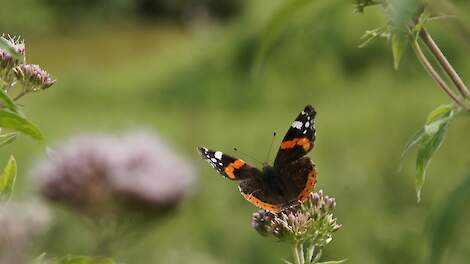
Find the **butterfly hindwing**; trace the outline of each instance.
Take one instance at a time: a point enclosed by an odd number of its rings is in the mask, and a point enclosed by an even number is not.
[[[303,202],[308,196],[315,186],[317,173],[316,172],[315,166],[309,157],[306,156],[287,164],[280,169],[279,174],[281,177],[283,182],[289,182],[290,184],[286,185],[288,197],[286,197],[289,201],[298,202]]]
[[[230,156],[223,153],[219,151],[215,151],[208,149],[204,147],[198,147],[198,150],[202,158],[208,162],[211,166],[221,174],[227,178],[231,180],[240,180],[258,176],[259,176],[263,173],[256,168],[248,164],[242,160]]]
[[[296,160],[304,156],[313,148],[315,139],[315,120],[316,112],[311,105],[307,105],[303,111],[299,113],[296,119],[294,120],[282,141],[274,162],[274,167],[278,169],[288,163]]]
[[[271,189],[267,181],[262,177],[255,177],[238,182],[238,187],[243,197],[254,205],[260,208],[267,210],[271,212],[277,212],[281,211],[283,207],[284,201],[283,197],[276,195]]]

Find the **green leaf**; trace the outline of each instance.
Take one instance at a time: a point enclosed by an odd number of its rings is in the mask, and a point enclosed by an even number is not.
[[[429,259],[426,263],[436,264],[441,263],[444,255],[449,250],[451,246],[459,242],[458,235],[463,235],[461,231],[461,226],[465,226],[469,215],[468,204],[470,204],[470,174],[464,180],[450,195],[445,201],[443,208],[438,213],[436,218],[432,222],[430,230],[427,234],[430,234],[430,251]]]
[[[336,264],[343,263],[347,261],[347,259],[341,259],[343,260],[333,261],[317,262],[317,264]]]
[[[44,137],[42,133],[38,127],[25,118],[16,113],[11,112],[1,109],[0,110],[0,127],[5,128],[12,129],[23,133],[28,135],[44,144]]]
[[[361,38],[361,39],[365,40],[357,47],[359,48],[363,48],[365,47],[374,40],[379,37],[385,37],[389,34],[387,31],[387,27],[381,27],[371,30],[366,30],[366,31]]]
[[[451,104],[447,104],[445,105],[441,105],[439,106],[435,109],[428,115],[426,123],[429,124],[437,119],[442,117],[448,115],[450,111],[452,111],[456,108],[455,105]]]
[[[16,50],[5,37],[1,36],[0,37],[0,49],[2,49],[8,53],[13,57],[18,60],[22,61],[23,60],[23,56],[19,53]]]
[[[403,55],[404,50],[406,43],[406,38],[400,34],[393,33],[391,38],[392,52],[393,56],[394,68],[396,70],[398,70],[401,59]]]
[[[0,176],[0,201],[5,201],[9,200],[10,197],[13,190],[17,174],[17,167],[15,158],[12,156],[10,156],[9,160],[6,165],[1,175]]]
[[[17,137],[18,134],[16,133],[8,133],[0,135],[0,147],[6,146],[7,145],[15,141]]]
[[[460,108],[452,105],[446,105],[444,106],[440,106],[430,113],[427,119],[427,123],[424,127],[424,132],[420,140],[416,163],[416,177],[415,179],[416,183],[417,201],[420,202],[421,196],[421,191],[425,181],[427,168],[430,162],[432,157],[442,144],[451,120],[455,117]]]
[[[9,109],[14,112],[19,113],[19,110],[16,104],[15,103],[5,91],[4,89],[0,89],[0,100],[4,102],[5,106]]]
[[[31,264],[44,264],[45,262],[46,253],[45,252],[39,255],[39,256],[32,260]]]
[[[305,9],[307,5],[312,4],[316,6],[311,9],[310,17],[315,16],[328,7],[340,1],[338,0],[321,0],[317,1],[307,0],[289,0],[273,14],[269,19],[265,28],[261,34],[260,41],[255,56],[253,67],[253,74],[255,77],[259,74],[269,51],[279,36],[287,27],[292,19],[301,11]]]
[[[86,256],[73,256],[70,255],[63,257],[60,259],[53,262],[53,264],[112,264],[116,263],[111,259],[109,258],[99,257],[93,258]]]
[[[414,146],[421,141],[424,135],[424,128],[422,128],[419,130],[414,134],[412,136],[405,145],[404,149],[400,157],[400,163],[398,171],[401,171],[403,167],[403,162],[406,155],[413,146]]]

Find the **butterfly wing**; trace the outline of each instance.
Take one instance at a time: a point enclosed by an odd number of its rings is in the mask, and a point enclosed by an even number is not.
[[[282,141],[274,162],[274,168],[278,170],[287,164],[303,157],[313,148],[315,139],[315,120],[316,112],[311,105],[307,105],[303,111],[299,114],[293,122]]]
[[[264,178],[263,172],[256,168],[247,164],[243,161],[222,153],[219,151],[214,151],[203,147],[199,147],[198,150],[202,158],[205,160],[222,175],[231,180],[237,180],[239,189],[244,198],[254,205],[272,212],[277,212],[281,210],[282,198],[274,195]]]
[[[255,177],[261,177],[262,173],[260,170],[255,167],[248,164],[240,159],[235,158],[225,154],[219,151],[214,151],[204,147],[198,147],[198,150],[202,158],[208,162],[215,170],[227,178],[231,180],[241,180],[250,178]]]

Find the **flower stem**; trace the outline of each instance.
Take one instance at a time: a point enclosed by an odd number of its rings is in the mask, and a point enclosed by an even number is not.
[[[299,252],[298,249],[299,242],[295,242],[293,246],[293,250],[294,262],[296,264],[302,264],[300,258]]]
[[[311,244],[307,247],[307,263],[312,263],[314,253],[315,249],[315,245],[313,243]]]
[[[298,250],[300,254],[300,262],[301,264],[305,264],[305,260],[304,251],[303,243],[299,243],[299,248]]]
[[[467,107],[461,97],[457,96],[448,86],[443,80],[426,57],[420,47],[416,39],[411,40],[411,44],[413,48],[418,59],[428,73],[431,77],[444,92],[456,103],[463,108],[468,111],[470,111],[470,108]]]
[[[463,96],[466,98],[470,98],[470,92],[458,74],[454,69],[432,38],[428,31],[424,28],[420,30],[419,35],[430,51],[434,56],[450,78],[461,94]]]
[[[25,89],[26,90],[24,90],[17,95],[13,98],[13,101],[17,101],[18,100],[29,92],[29,91]]]

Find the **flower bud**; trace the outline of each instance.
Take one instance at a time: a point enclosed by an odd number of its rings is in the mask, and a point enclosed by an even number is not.
[[[24,62],[25,58],[25,47],[24,43],[20,38],[12,37],[8,35],[2,35],[0,37],[11,49],[11,51],[0,49],[0,79],[7,83],[12,83],[15,77],[13,73],[13,68],[20,64]],[[21,58],[16,57],[9,52],[13,51],[21,56]]]
[[[22,64],[15,67],[13,71],[16,77],[23,85],[27,90],[33,91],[37,91],[46,89],[53,85],[56,81],[50,77],[50,76],[45,70],[41,69],[38,65],[32,64]]]

